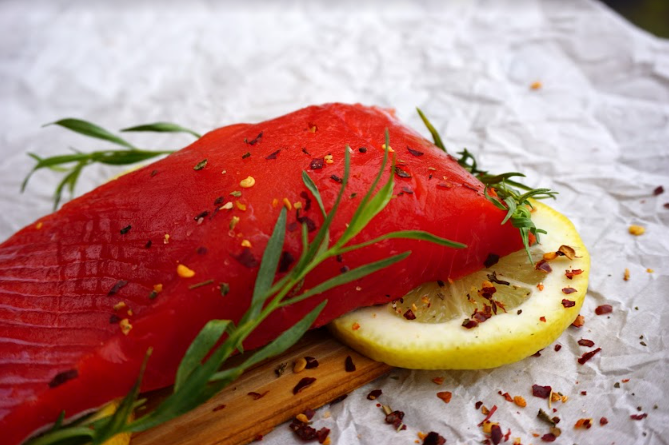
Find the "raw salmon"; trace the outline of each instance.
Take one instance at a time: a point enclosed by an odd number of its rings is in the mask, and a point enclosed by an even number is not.
[[[282,265],[284,272],[301,253],[300,227],[305,222],[313,235],[323,220],[316,202],[302,182],[301,171],[307,171],[321,191],[327,209],[331,207],[343,177],[345,145],[351,146],[351,179],[331,231],[332,240],[338,238],[379,169],[383,158],[384,131],[387,127],[398,168],[384,175],[395,174],[394,199],[354,241],[369,240],[389,231],[419,229],[468,245],[461,251],[416,240],[388,240],[323,263],[306,279],[305,288],[358,266],[409,250],[413,255],[383,271],[276,312],[247,340],[246,348],[255,348],[273,339],[324,299],[330,300],[315,324],[319,326],[357,307],[382,303],[398,298],[423,281],[454,279],[481,268],[489,254],[503,255],[522,248],[521,236],[510,224],[500,225],[505,214],[483,197],[483,185],[453,159],[417,133],[401,125],[389,111],[357,105],[330,104],[309,107],[263,123],[232,125],[210,132],[196,142],[162,160],[113,180],[29,225],[0,245],[0,430],[5,444],[18,444],[35,431],[54,422],[64,409],[68,418],[126,394],[134,382],[148,347],[154,348],[141,388],[148,390],[172,384],[179,361],[191,341],[208,320],[216,318],[238,320],[248,308],[260,258],[283,205],[290,209]]]

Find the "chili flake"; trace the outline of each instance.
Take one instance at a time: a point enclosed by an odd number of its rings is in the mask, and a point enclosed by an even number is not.
[[[235,201],[235,204],[237,208],[241,211],[245,211],[247,210],[247,206],[239,201]]]
[[[248,268],[255,268],[260,264],[251,251],[251,249],[245,247],[239,255],[233,255],[234,258],[243,265]]]
[[[581,418],[575,423],[574,428],[577,429],[581,428],[584,429],[588,429],[592,427],[592,419],[590,418]]]
[[[180,277],[185,278],[191,278],[195,275],[195,271],[192,270],[183,264],[179,264],[177,267],[177,273]]]
[[[566,294],[569,294],[577,292],[577,290],[573,288],[569,287],[561,289],[563,290],[561,291]]]
[[[203,169],[207,164],[207,159],[204,159],[194,166],[194,170],[198,171]]]
[[[445,380],[444,377],[436,377],[432,379],[432,382],[436,384],[436,385],[440,385],[443,384],[444,380]]]
[[[604,425],[608,424],[608,419],[605,417],[601,417],[599,422],[600,424],[600,426],[604,426]]]
[[[120,320],[119,324],[121,331],[124,335],[128,335],[131,329],[132,329],[132,325],[131,324],[127,318]]]
[[[345,360],[345,371],[349,373],[351,372],[355,372],[356,371],[356,367],[351,356],[349,355],[348,355]]]
[[[248,240],[242,240],[241,245],[242,247],[246,247],[251,248],[252,246],[251,242]]]
[[[585,321],[585,318],[581,315],[579,314],[576,318],[572,324],[572,326],[579,328],[583,326]]]
[[[568,279],[572,280],[574,276],[579,275],[583,273],[583,270],[579,269],[574,269],[570,270],[565,270],[565,275]]]
[[[423,441],[423,445],[443,445],[446,443],[446,439],[437,433],[435,432],[430,432],[424,437]]]
[[[410,309],[408,309],[403,315],[404,318],[408,320],[412,320],[416,319],[416,317],[412,310]]]
[[[532,384],[532,392],[535,397],[546,399],[550,396],[552,390],[551,386],[543,386],[534,384],[533,386]]]
[[[246,152],[246,153],[242,155],[242,159],[245,159],[251,156],[251,153],[250,152]]]
[[[304,358],[306,362],[306,369],[311,369],[315,368],[319,366],[319,363],[317,359],[313,357],[309,356],[304,357]]]
[[[423,156],[424,154],[423,152],[413,149],[410,147],[408,146],[406,147],[410,154],[417,157]]]
[[[261,131],[255,138],[250,141],[245,138],[244,141],[247,144],[252,146],[259,142],[263,135],[263,131]]]
[[[360,329],[360,327],[359,323],[355,322],[352,325],[352,330],[355,331],[359,329]]]
[[[269,155],[264,159],[268,160],[272,160],[277,159],[277,155],[279,154],[281,150],[277,150]]]
[[[535,266],[535,270],[541,271],[547,273],[548,273],[552,272],[552,268],[546,260],[542,259]]]
[[[538,90],[542,88],[542,83],[538,81],[534,81],[530,86],[530,89],[533,90]]]
[[[230,193],[231,196],[236,197],[241,197],[242,194],[241,191],[234,191]]]
[[[54,388],[63,384],[68,381],[78,377],[78,369],[71,369],[66,371],[58,373],[48,384],[50,388]]]
[[[403,424],[403,418],[405,414],[404,412],[397,410],[386,414],[385,422],[394,426],[397,431],[400,431],[406,429],[406,425]]]
[[[517,406],[522,407],[526,407],[527,405],[527,403],[525,399],[521,396],[514,396],[513,399],[514,402]]]
[[[500,256],[496,254],[492,253],[489,253],[485,261],[484,262],[484,267],[488,268],[498,263]]]
[[[127,233],[131,230],[132,226],[130,225],[128,225],[120,230],[120,234],[123,235]]]
[[[310,168],[313,170],[322,169],[324,165],[324,158],[315,158],[314,160],[313,158],[310,164]]]
[[[612,306],[607,304],[603,305],[601,305],[596,308],[595,311],[596,315],[602,315],[612,313]]]
[[[647,417],[649,415],[646,413],[642,413],[644,414],[636,414],[630,415],[630,418],[633,420],[641,420]]]
[[[316,378],[310,377],[305,377],[300,380],[293,389],[293,394],[296,395],[305,389],[313,384],[316,380]]]
[[[223,283],[223,282],[219,284],[221,296],[225,296],[229,293],[230,289],[230,287],[228,283]]]
[[[579,339],[577,343],[581,346],[589,347],[593,347],[595,343],[591,340],[585,339]]]
[[[396,175],[401,178],[411,178],[411,174],[409,173],[397,166],[395,166],[394,170]]]
[[[382,394],[382,390],[380,389],[375,389],[377,390],[373,390],[367,395],[367,399],[370,400],[375,400],[379,398]]]
[[[266,391],[262,393],[252,392],[247,393],[247,395],[251,396],[253,399],[254,400],[258,400],[266,395],[269,391],[269,390]]]
[[[601,347],[583,354],[578,360],[578,363],[582,365],[586,363],[588,361],[595,355],[599,352],[601,351]]]
[[[340,183],[344,183],[343,182],[342,178],[338,177],[338,176],[333,174],[333,175],[330,176],[331,179],[336,182],[342,184]]]
[[[249,176],[241,181],[240,182],[240,187],[245,188],[250,188],[254,186],[256,181],[255,180],[252,176]]]
[[[386,147],[386,143],[382,144],[381,149],[385,151],[387,147],[388,152],[393,153],[394,153],[394,151],[391,146]]]
[[[569,246],[565,245],[561,245],[556,253],[557,255],[562,256],[566,256],[568,259],[573,260],[574,258],[578,258],[575,253],[575,249]]]
[[[118,280],[110,290],[107,295],[107,296],[111,296],[119,292],[121,288],[122,288],[128,284],[128,281],[124,280]]]
[[[462,326],[466,328],[466,329],[470,329],[474,328],[478,326],[478,322],[475,321],[468,318],[463,321]]]
[[[628,229],[629,233],[635,236],[639,236],[644,234],[645,232],[645,228],[641,226],[637,225],[631,225]]]
[[[333,158],[334,157],[330,154],[329,154],[325,156],[324,155],[324,159],[325,163],[330,164],[334,163]]]
[[[149,248],[152,246],[152,240],[148,240],[144,247],[148,249]]]
[[[571,300],[565,299],[562,300],[562,305],[566,308],[574,307],[576,303],[574,303],[576,302]]]
[[[436,394],[438,398],[439,398],[446,403],[448,403],[450,402],[452,397],[452,393],[448,391],[441,391],[443,392],[439,392]]]

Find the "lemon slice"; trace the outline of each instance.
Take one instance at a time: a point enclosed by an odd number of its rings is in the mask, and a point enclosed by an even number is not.
[[[581,307],[587,290],[590,262],[590,257],[573,225],[566,217],[544,204],[533,201],[534,210],[532,218],[536,225],[549,233],[530,249],[535,265],[531,264],[524,250],[507,255],[490,267],[450,283],[427,283],[413,290],[402,299],[385,305],[359,309],[334,320],[330,325],[331,330],[341,341],[368,357],[398,367],[421,369],[475,369],[492,368],[517,361],[533,354],[552,343],[576,318]],[[537,270],[537,264],[545,270]]]

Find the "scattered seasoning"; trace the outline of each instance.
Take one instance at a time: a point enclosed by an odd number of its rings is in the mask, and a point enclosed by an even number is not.
[[[242,159],[245,159],[251,156],[251,153],[250,152],[246,152],[246,153],[242,155]]]
[[[585,318],[581,315],[579,314],[576,318],[572,324],[573,327],[579,328],[583,326],[585,322]]]
[[[637,225],[631,225],[628,229],[629,233],[635,236],[639,236],[644,234],[645,232],[645,228],[641,226]]]
[[[277,378],[282,376],[284,373],[287,366],[287,363],[283,362],[284,363],[280,363],[274,370],[274,372]]]
[[[246,247],[251,248],[252,246],[251,242],[248,240],[242,240],[241,245],[242,247]]]
[[[342,178],[338,177],[338,176],[333,174],[333,175],[330,176],[331,179],[336,182],[342,184],[340,183],[344,183],[343,182]]]
[[[653,190],[653,195],[656,196],[660,195],[660,194],[664,193],[664,189],[661,185],[657,187]]]
[[[546,260],[542,259],[535,266],[535,270],[541,271],[547,273],[551,273],[552,269],[550,265]]]
[[[542,83],[538,81],[534,81],[530,86],[530,89],[533,90],[538,90],[542,88]]]
[[[406,147],[410,154],[417,157],[423,156],[424,154],[423,152],[413,149],[410,147],[408,146]]]
[[[316,224],[313,220],[306,216],[299,216],[295,219],[301,224],[306,224],[308,232],[312,232],[316,230],[317,228]]]
[[[484,262],[484,267],[488,268],[498,263],[500,256],[496,254],[492,253],[489,253],[485,261]]]
[[[345,371],[349,373],[351,372],[355,372],[356,371],[356,367],[351,356],[349,355],[348,355],[345,360]]]
[[[416,317],[412,310],[410,309],[408,309],[403,315],[404,318],[408,320],[412,320],[416,319]]]
[[[499,425],[494,423],[491,427],[491,440],[493,444],[493,445],[497,445],[502,441],[503,435],[503,434]]]
[[[387,147],[388,152],[390,153],[394,153],[394,151],[391,146],[386,147],[386,143],[382,144],[381,149],[385,151]]]
[[[245,211],[247,210],[247,206],[239,201],[235,201],[235,204],[237,208],[241,211]]]
[[[550,417],[543,409],[539,409],[539,410],[537,414],[537,418],[547,423],[553,427],[555,427],[556,423],[555,420]]]
[[[575,301],[564,299],[563,299],[561,303],[566,308],[570,308],[575,306]]]
[[[114,324],[118,323],[121,319],[116,314],[112,314],[110,317],[109,322],[110,324]]]
[[[630,272],[628,268],[625,268],[623,278],[624,281],[629,281],[630,277]]]
[[[247,144],[252,146],[259,142],[263,135],[263,134],[262,130],[254,139],[250,141],[245,138],[244,141]]]
[[[494,283],[502,285],[510,285],[510,282],[502,280],[500,280],[497,276],[495,271],[494,270],[491,274],[487,274],[487,278],[489,279],[491,283]]]
[[[194,166],[194,170],[197,171],[202,170],[207,164],[208,160],[206,159],[205,159],[201,161]]]
[[[150,174],[151,177],[154,177],[158,172],[158,170],[152,170]]]
[[[595,345],[594,341],[586,339],[579,339],[577,343],[581,346],[588,347],[592,347]]]
[[[330,154],[324,156],[325,163],[330,164],[334,163],[333,158],[334,157]]]
[[[554,351],[556,352],[561,351],[559,350],[563,347],[559,344],[556,344],[554,347]]]
[[[600,426],[604,426],[604,425],[608,424],[608,419],[605,417],[601,417],[599,421],[600,425]]]
[[[644,414],[636,414],[630,415],[630,417],[632,420],[636,420],[638,421],[643,419],[647,417],[649,415],[646,413],[642,413]]]
[[[405,430],[407,426],[403,424],[403,420],[405,413],[401,411],[397,410],[386,414],[385,419],[386,424],[392,424],[394,428],[398,431]]]
[[[152,246],[152,240],[148,240],[145,245],[144,247],[148,249],[149,248]]]
[[[541,398],[546,399],[550,396],[552,390],[551,386],[543,386],[534,384],[533,386],[532,384],[532,390],[533,396]]]
[[[199,255],[205,255],[208,251],[207,247],[201,246],[196,249],[196,253]]]
[[[514,396],[513,398],[513,402],[518,406],[523,408],[527,406],[527,403],[525,399],[521,396]]]
[[[452,397],[452,393],[448,391],[442,391],[444,392],[439,392],[436,394],[438,398],[439,398],[446,403],[448,403],[450,402]]]
[[[440,377],[440,376],[432,379],[432,382],[436,384],[436,385],[440,385],[443,384],[444,380],[445,380],[444,377]]]
[[[133,226],[129,225],[120,230],[120,234],[123,235],[124,235],[130,231],[132,227]]]
[[[481,401],[477,401],[475,404],[475,408],[476,410],[480,409],[483,404],[483,402]]]
[[[165,234],[164,236],[163,243],[165,244],[169,244],[170,236],[169,234]]]
[[[273,160],[277,159],[277,155],[279,154],[281,150],[277,150],[269,155],[264,159],[269,160]]]
[[[582,429],[588,429],[592,427],[592,419],[590,418],[581,418],[575,423],[574,428],[577,429],[581,428]]]
[[[214,283],[214,279],[210,279],[196,284],[195,284],[188,286],[189,290],[192,290],[197,288],[206,286]]]
[[[251,251],[251,248],[245,247],[239,255],[232,255],[239,263],[248,268],[254,268],[260,264]]]
[[[583,354],[578,360],[578,363],[582,365],[586,363],[588,361],[595,355],[599,352],[601,351],[601,347]]]
[[[367,396],[367,399],[370,400],[375,400],[379,398],[382,394],[382,390],[380,389],[374,389],[376,390],[372,390]]]
[[[154,299],[158,296],[158,292],[157,292],[154,290],[152,290],[149,294],[148,298],[152,300]]]
[[[256,182],[254,178],[251,176],[249,176],[241,181],[240,182],[240,187],[245,188],[250,188],[254,186]]]
[[[493,406],[488,412],[486,416],[477,426],[480,427],[489,420],[496,411],[498,406],[494,405]]]
[[[225,408],[227,406],[224,404],[220,404],[213,408],[212,411],[213,412],[219,411]]]
[[[468,318],[466,318],[461,325],[467,329],[471,329],[476,327],[478,326],[478,322],[475,321]]]
[[[596,315],[603,315],[607,314],[612,313],[612,306],[607,304],[603,305],[601,305],[596,308],[595,311]]]
[[[322,169],[324,165],[324,158],[315,158],[314,160],[313,158],[310,164],[310,168],[313,170]]]
[[[318,430],[298,420],[293,420],[289,425],[289,427],[301,440],[306,441],[317,440],[319,443],[324,444],[329,443],[329,436],[330,430],[324,427]]]
[[[252,392],[247,393],[247,395],[251,396],[253,399],[254,400],[258,400],[265,396],[268,392],[269,394],[269,390],[266,391],[262,393]]]
[[[283,251],[281,255],[279,263],[278,270],[279,273],[283,273],[288,271],[290,266],[295,260],[294,256],[289,252],[287,251]]]
[[[290,211],[291,209],[292,211],[292,205],[289,199],[284,197],[282,201],[283,204],[286,209]]]
[[[78,373],[77,369],[71,369],[66,371],[58,373],[48,384],[50,388],[54,388],[63,384],[68,381],[78,377]]]
[[[365,153],[367,152],[367,148],[365,147],[361,147],[357,149],[359,150],[358,151],[361,153]]]
[[[219,285],[220,289],[221,296],[225,296],[229,293],[230,289],[230,287],[228,283],[221,282]]]
[[[124,335],[128,335],[131,329],[132,329],[132,325],[131,324],[127,318],[120,320],[119,324],[121,331]]]
[[[209,211],[205,210],[194,217],[194,220],[197,221],[204,218],[209,215]]]
[[[299,381],[293,389],[293,394],[295,395],[299,393],[305,389],[313,384],[316,380],[316,378],[310,377],[304,377]]]
[[[577,290],[571,287],[567,287],[562,289],[562,292],[566,294],[569,294],[577,292]]]
[[[313,357],[307,356],[305,357],[304,357],[306,361],[306,369],[310,369],[317,368],[319,365],[319,363],[317,359]]]
[[[431,432],[430,432],[424,437],[423,441],[423,445],[443,445],[446,443],[446,439],[437,433],[433,431]]]
[[[183,278],[191,278],[195,275],[195,271],[192,270],[183,264],[179,264],[177,267],[177,275]]]
[[[111,296],[117,294],[120,290],[122,288],[128,284],[128,281],[122,280],[118,280],[110,290],[107,295],[107,296]]]
[[[302,357],[299,357],[299,358],[295,360],[293,367],[293,373],[298,373],[303,372],[306,368],[307,362],[306,358]]]
[[[231,196],[236,197],[241,197],[242,194],[241,191],[234,191],[230,193]]]
[[[545,442],[554,442],[557,438],[555,434],[551,433],[548,433],[541,436],[541,440]]]
[[[341,267],[340,270],[341,273],[345,273],[349,271],[350,269],[349,267],[345,265],[346,266]]]
[[[222,196],[218,196],[214,201],[214,206],[218,206],[222,204],[224,201],[224,197]]]
[[[565,275],[568,279],[572,280],[574,276],[579,275],[583,273],[583,270],[579,269],[574,269],[570,270],[565,270]]]
[[[394,170],[396,175],[401,178],[411,178],[411,174],[409,173],[397,166],[395,166]]]

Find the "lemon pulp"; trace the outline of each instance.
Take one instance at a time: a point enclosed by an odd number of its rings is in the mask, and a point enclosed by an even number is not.
[[[473,369],[490,368],[517,361],[533,354],[550,344],[574,321],[582,305],[587,289],[590,261],[589,255],[572,223],[566,217],[544,204],[533,201],[534,211],[532,217],[536,225],[549,233],[541,236],[541,243],[532,246],[531,251],[535,264],[530,263],[526,251],[522,250],[503,257],[494,265],[450,283],[438,282],[426,283],[413,290],[400,300],[385,305],[358,309],[333,321],[329,326],[335,336],[354,349],[376,360],[400,367],[422,369]],[[545,255],[559,251],[562,245],[573,249],[573,254],[559,255],[547,262],[552,271],[548,272],[534,268]]]

